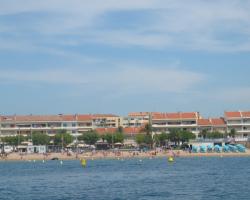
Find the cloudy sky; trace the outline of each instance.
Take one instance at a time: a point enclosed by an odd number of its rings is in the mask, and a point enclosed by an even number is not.
[[[221,116],[225,110],[250,110],[250,0],[190,0],[186,1],[178,0],[79,0],[0,0],[0,114],[31,114],[84,113],[112,113],[124,115],[131,111],[160,111],[164,112],[183,111],[200,111],[203,116]]]

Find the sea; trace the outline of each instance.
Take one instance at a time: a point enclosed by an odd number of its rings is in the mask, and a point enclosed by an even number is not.
[[[96,200],[100,199],[119,200],[127,199],[136,200],[168,199],[171,200],[217,200],[221,199],[230,200],[250,200],[250,158],[246,157],[195,157],[193,158],[176,158],[174,162],[168,163],[167,158],[139,159],[114,159],[88,160],[86,168],[82,167],[79,160],[69,161],[28,161],[19,162],[9,161],[0,161],[0,199],[7,200],[61,200],[90,199]]]

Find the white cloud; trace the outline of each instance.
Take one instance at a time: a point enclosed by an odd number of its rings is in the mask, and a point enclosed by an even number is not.
[[[36,83],[59,84],[66,84],[74,86],[78,88],[87,88],[90,90],[94,89],[96,91],[107,91],[107,93],[117,92],[119,93],[130,94],[160,92],[172,92],[174,93],[183,92],[187,90],[192,90],[198,84],[205,80],[205,76],[202,74],[190,71],[183,70],[179,68],[165,68],[157,69],[155,68],[126,66],[126,67],[117,68],[112,70],[106,70],[98,71],[98,73],[88,71],[86,72],[82,69],[77,68],[61,69],[31,70],[27,71],[21,70],[0,70],[0,83],[10,82],[15,83]]]
[[[1,2],[0,13],[2,15],[29,14],[35,17],[35,23],[14,24],[14,21],[4,30],[14,29],[14,33],[23,32],[32,32],[40,37],[53,37],[59,35],[72,36],[72,44],[98,43],[107,45],[128,46],[143,46],[149,48],[172,48],[190,50],[225,51],[237,52],[238,51],[250,51],[250,1],[232,0],[206,1],[198,0],[191,0],[187,2],[170,0],[128,0],[124,1],[110,0],[101,1],[97,0],[88,1],[76,0],[69,1],[67,0],[45,0],[41,1],[25,0],[9,0]],[[136,24],[137,26],[122,28],[99,28],[101,21],[105,20],[105,15],[115,11],[136,11],[134,12],[147,11],[150,13],[150,21]],[[112,24],[108,19],[105,23]],[[22,41],[22,36],[17,38]],[[51,42],[52,47],[55,44]],[[40,46],[39,43],[34,45]]]

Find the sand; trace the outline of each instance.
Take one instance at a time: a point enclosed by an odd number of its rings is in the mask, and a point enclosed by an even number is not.
[[[131,158],[143,158],[164,157],[168,157],[172,155],[172,153],[168,151],[163,151],[155,153],[155,151],[147,152],[118,152],[102,151],[98,151],[94,153],[88,152],[80,154],[73,154],[69,155],[66,153],[50,153],[46,155],[40,154],[29,154],[11,153],[6,156],[8,157],[2,157],[1,156],[0,161],[21,161],[46,160],[50,160],[53,158],[58,158],[58,160],[73,160],[82,159],[82,158],[91,160],[94,159],[117,159],[122,158],[126,159]],[[248,150],[244,153],[231,153],[233,152],[227,153],[223,153],[225,152],[219,153],[191,153],[183,151],[174,151],[174,154],[178,157],[250,157],[250,150]]]

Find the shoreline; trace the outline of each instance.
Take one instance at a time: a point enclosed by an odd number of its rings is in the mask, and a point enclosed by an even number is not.
[[[111,152],[98,152],[93,154],[88,152],[89,153],[67,155],[66,153],[51,153],[47,155],[39,154],[25,154],[25,155],[17,153],[12,153],[10,154],[6,157],[2,157],[0,158],[0,162],[3,161],[29,161],[36,160],[34,161],[45,160],[52,160],[52,158],[58,158],[58,160],[78,160],[82,159],[91,160],[112,159],[124,159],[145,158],[150,158],[148,159],[157,158],[166,158],[173,155],[169,152],[158,152],[155,156],[154,152],[138,153],[137,152],[134,156],[131,152],[122,152],[119,154]],[[231,152],[227,153],[223,152],[219,153],[214,152],[208,153],[192,153],[181,151],[174,151],[176,157],[184,158],[203,157],[250,157],[250,152],[248,149],[245,153],[241,153],[239,152],[235,153]]]

